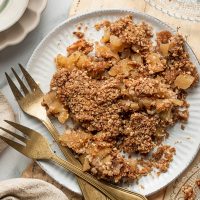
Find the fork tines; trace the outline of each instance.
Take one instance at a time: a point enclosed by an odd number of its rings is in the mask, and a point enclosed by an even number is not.
[[[31,76],[20,63],[19,66],[30,88],[33,92],[37,90],[41,90],[40,89],[38,85]],[[15,84],[12,80],[7,73],[5,73],[7,80],[12,91],[16,99],[16,100],[20,100],[23,96],[22,94]],[[29,90],[28,89],[20,78],[16,72],[12,67],[11,69],[19,84],[21,88],[25,95],[29,94]]]
[[[1,129],[14,137],[23,142],[27,142],[27,138],[28,138],[34,135],[35,134],[32,130],[32,129],[29,128],[22,125],[8,120],[3,120],[7,123],[16,129],[23,133],[26,137],[24,137],[9,130],[2,127],[0,127],[0,129]]]
[[[18,151],[23,152],[24,150],[24,149],[26,142],[27,144],[28,138],[24,137],[9,130],[2,127],[0,127],[0,129],[6,132],[10,135],[22,142],[23,143],[19,143],[10,139],[7,138],[1,135],[0,134],[0,139],[1,139],[10,146],[17,150]],[[23,132],[26,136],[30,136],[28,129],[28,128],[25,127],[19,124],[12,122],[13,121],[3,120],[15,128],[21,131],[23,131]]]

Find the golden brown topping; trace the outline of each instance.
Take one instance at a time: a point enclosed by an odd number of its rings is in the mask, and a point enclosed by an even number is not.
[[[135,111],[135,113],[131,115],[130,121],[125,122],[125,126],[123,134],[126,135],[122,144],[122,146],[123,150],[129,153],[136,152],[146,153],[150,152],[155,145],[154,141],[153,141],[151,136],[155,133],[157,125],[159,121],[157,117],[152,117],[144,113],[136,113]]]
[[[156,111],[159,113],[163,111],[169,110],[172,106],[172,102],[170,100],[166,99],[162,100],[164,99],[160,99],[156,100]]]
[[[118,130],[121,123],[119,116],[120,111],[117,105],[111,104],[120,96],[119,81],[112,78],[108,80],[104,81],[99,81],[92,79],[88,76],[86,71],[82,71],[75,69],[69,74],[67,70],[62,70],[57,73],[52,81],[52,87],[58,87],[58,94],[63,104],[68,106],[72,114],[72,118],[76,121],[81,122],[83,127],[84,127],[89,131],[94,131],[109,130],[111,126],[114,133],[118,133]]]
[[[128,15],[113,22],[105,21],[95,26],[99,29],[104,27],[104,34],[100,41],[96,41],[94,53],[92,44],[83,39],[78,40],[67,48],[69,54],[65,56],[58,55],[55,61],[58,69],[51,81],[51,90],[55,90],[56,96],[65,109],[69,109],[70,119],[79,126],[59,137],[62,145],[67,146],[80,156],[83,166],[83,171],[88,171],[93,174],[98,178],[116,182],[126,180],[134,180],[146,175],[156,168],[158,175],[167,171],[175,153],[175,148],[166,145],[162,146],[162,142],[169,134],[167,131],[169,127],[174,125],[179,121],[187,121],[189,116],[186,89],[193,87],[199,80],[198,74],[196,68],[189,59],[189,56],[185,49],[183,37],[178,34],[173,35],[167,31],[162,31],[157,34],[157,43],[155,46],[153,40],[152,28],[146,23],[135,23],[132,16]],[[148,154],[153,155],[148,158],[134,160],[131,156],[127,159],[122,156],[121,151],[128,153],[136,153],[139,155]]]
[[[154,160],[155,158],[155,163],[152,164],[161,172],[166,172],[168,170],[170,162],[173,160],[173,156],[176,152],[175,148],[171,147],[167,145],[163,145],[165,146],[161,146],[157,148],[156,152],[154,152],[152,156],[153,158]]]
[[[176,97],[176,95],[173,91],[173,90],[168,87],[169,86],[157,80],[152,78],[139,78],[135,80],[133,79],[131,79],[125,82],[125,84],[129,89],[129,94],[134,97],[135,96],[141,97],[146,96],[151,96],[159,98],[171,98]]]
[[[121,18],[113,23],[111,23],[110,28],[111,35],[114,35],[120,38],[124,44],[126,44],[130,46],[132,50],[136,52],[137,53],[141,52],[140,53],[144,54],[149,51],[152,45],[150,38],[152,35],[151,28],[145,23],[137,24],[133,23],[132,18],[133,17],[129,15],[122,18]]]
[[[119,103],[120,106],[122,110],[126,112],[131,111],[138,111],[140,108],[139,104],[135,102],[128,100],[121,100]]]
[[[169,40],[172,36],[171,32],[167,31],[160,31],[162,32],[158,32],[157,35],[157,40],[159,43],[166,44],[170,41]]]

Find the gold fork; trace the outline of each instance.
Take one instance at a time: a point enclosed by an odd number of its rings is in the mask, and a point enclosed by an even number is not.
[[[19,64],[19,66],[31,90],[31,92],[30,92],[14,70],[13,68],[12,70],[21,88],[25,95],[23,96],[10,77],[6,74],[7,79],[11,89],[19,105],[23,111],[27,114],[40,120],[47,128],[65,156],[72,164],[80,168],[82,168],[82,166],[80,162],[75,158],[70,149],[62,146],[61,145],[58,138],[59,134],[54,126],[51,122],[49,118],[47,117],[45,108],[41,105],[43,98],[44,94],[38,85],[30,75],[24,68],[23,66]],[[78,182],[82,192],[86,200],[108,200],[108,198],[89,184],[83,180],[78,178]],[[146,199],[146,198],[136,193],[130,192],[119,187],[117,187],[116,191],[119,190],[124,197],[123,199],[125,200],[126,191],[127,192],[132,194],[132,198],[139,199],[138,197],[140,197],[140,199]]]
[[[68,161],[62,159],[55,154],[54,154],[49,145],[48,140],[39,133],[31,129],[16,123],[9,121],[5,120],[5,122],[6,122],[15,128],[23,133],[26,137],[22,136],[18,134],[1,127],[0,128],[1,129],[5,131],[16,139],[20,141],[21,143],[14,141],[0,135],[0,138],[5,142],[16,150],[28,157],[35,160],[50,160],[75,174],[89,183],[102,192],[112,200],[147,200],[145,197],[139,194],[136,194],[124,189],[117,187],[118,186],[114,187],[112,185],[99,181],[88,173],[84,173],[81,169],[75,166]]]
[[[30,75],[24,68],[20,63],[19,66],[31,90],[30,92],[13,68],[11,68],[24,94],[24,97],[22,94],[8,75],[9,74],[5,73],[10,87],[19,105],[24,112],[29,115],[41,121],[46,127],[47,128],[59,147],[62,152],[67,159],[68,160],[75,165],[80,168],[82,167],[81,163],[76,159],[70,149],[62,146],[59,141],[59,133],[51,122],[46,113],[46,112],[45,108],[40,104],[42,103],[44,94],[38,85]],[[77,178],[77,180],[85,200],[93,200],[98,198],[100,200],[109,200],[107,197],[95,188],[84,181],[84,180]]]

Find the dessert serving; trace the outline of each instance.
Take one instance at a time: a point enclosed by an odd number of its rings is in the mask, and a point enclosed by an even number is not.
[[[196,85],[199,79],[195,65],[190,60],[189,55],[185,49],[183,36],[178,33],[174,34],[166,30],[161,31],[154,34],[150,25],[145,22],[137,23],[131,15],[126,15],[114,21],[104,20],[95,25],[96,31],[103,29],[104,33],[100,41],[90,41],[90,38],[85,38],[80,26],[74,34],[78,39],[68,47],[65,55],[58,54],[55,59],[57,70],[52,78],[49,92],[45,95],[43,102],[48,114],[57,117],[60,123],[64,124],[69,120],[73,121],[74,128],[67,128],[66,132],[59,137],[62,145],[71,148],[83,163],[83,170],[91,173],[98,178],[117,183],[134,181],[154,171],[159,175],[167,171],[177,150],[173,146],[162,144],[163,140],[170,136],[169,128],[181,121],[181,128],[184,129],[184,123],[188,121],[189,113],[188,109],[189,104],[186,100],[188,90]]]

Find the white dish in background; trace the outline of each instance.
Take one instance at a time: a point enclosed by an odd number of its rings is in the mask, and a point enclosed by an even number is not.
[[[28,5],[29,0],[0,0],[0,32],[1,32],[7,29],[17,22],[21,17],[24,13]]]
[[[14,45],[19,43],[26,37],[29,32],[36,28],[39,23],[41,14],[45,7],[47,3],[47,0],[29,0],[28,3],[27,8],[21,18],[12,26],[6,30],[1,32],[0,33],[0,51],[8,46]],[[9,1],[14,1],[19,3],[22,0],[11,0]]]
[[[151,25],[156,32],[164,29],[175,33],[177,32],[164,23],[153,17],[131,10],[104,10],[100,11],[97,11],[71,18],[62,23],[50,32],[41,42],[32,55],[28,63],[27,69],[33,77],[40,85],[44,92],[48,92],[51,79],[56,70],[54,61],[55,56],[59,53],[66,54],[66,47],[78,39],[73,34],[74,31],[80,23],[85,24],[88,28],[85,36],[91,40],[96,41],[102,36],[102,31],[96,31],[94,27],[95,24],[105,19],[114,20],[126,14],[130,14],[134,15],[134,20],[139,21],[145,21]],[[187,99],[191,106],[189,107],[190,117],[184,131],[180,129],[180,124],[177,124],[174,128],[170,130],[170,137],[163,143],[171,145],[176,147],[177,152],[172,163],[171,164],[168,172],[164,173],[159,176],[157,174],[149,175],[140,179],[139,184],[134,183],[129,186],[128,189],[145,195],[149,195],[157,191],[166,186],[181,174],[189,165],[199,150],[200,136],[198,132],[200,119],[200,89],[199,84],[191,93],[190,91]],[[78,186],[74,175],[51,163],[42,161],[43,162],[39,162],[40,166],[52,177],[58,182],[75,192],[80,193],[80,190]],[[50,135],[42,125],[38,122],[25,115],[23,112],[19,111],[19,119],[21,123],[42,133],[52,144],[52,148],[56,151],[58,155],[62,155],[57,146],[53,143]],[[187,43],[186,48],[193,63],[195,64],[199,71],[200,67],[197,58]],[[177,143],[180,139],[183,143]]]

